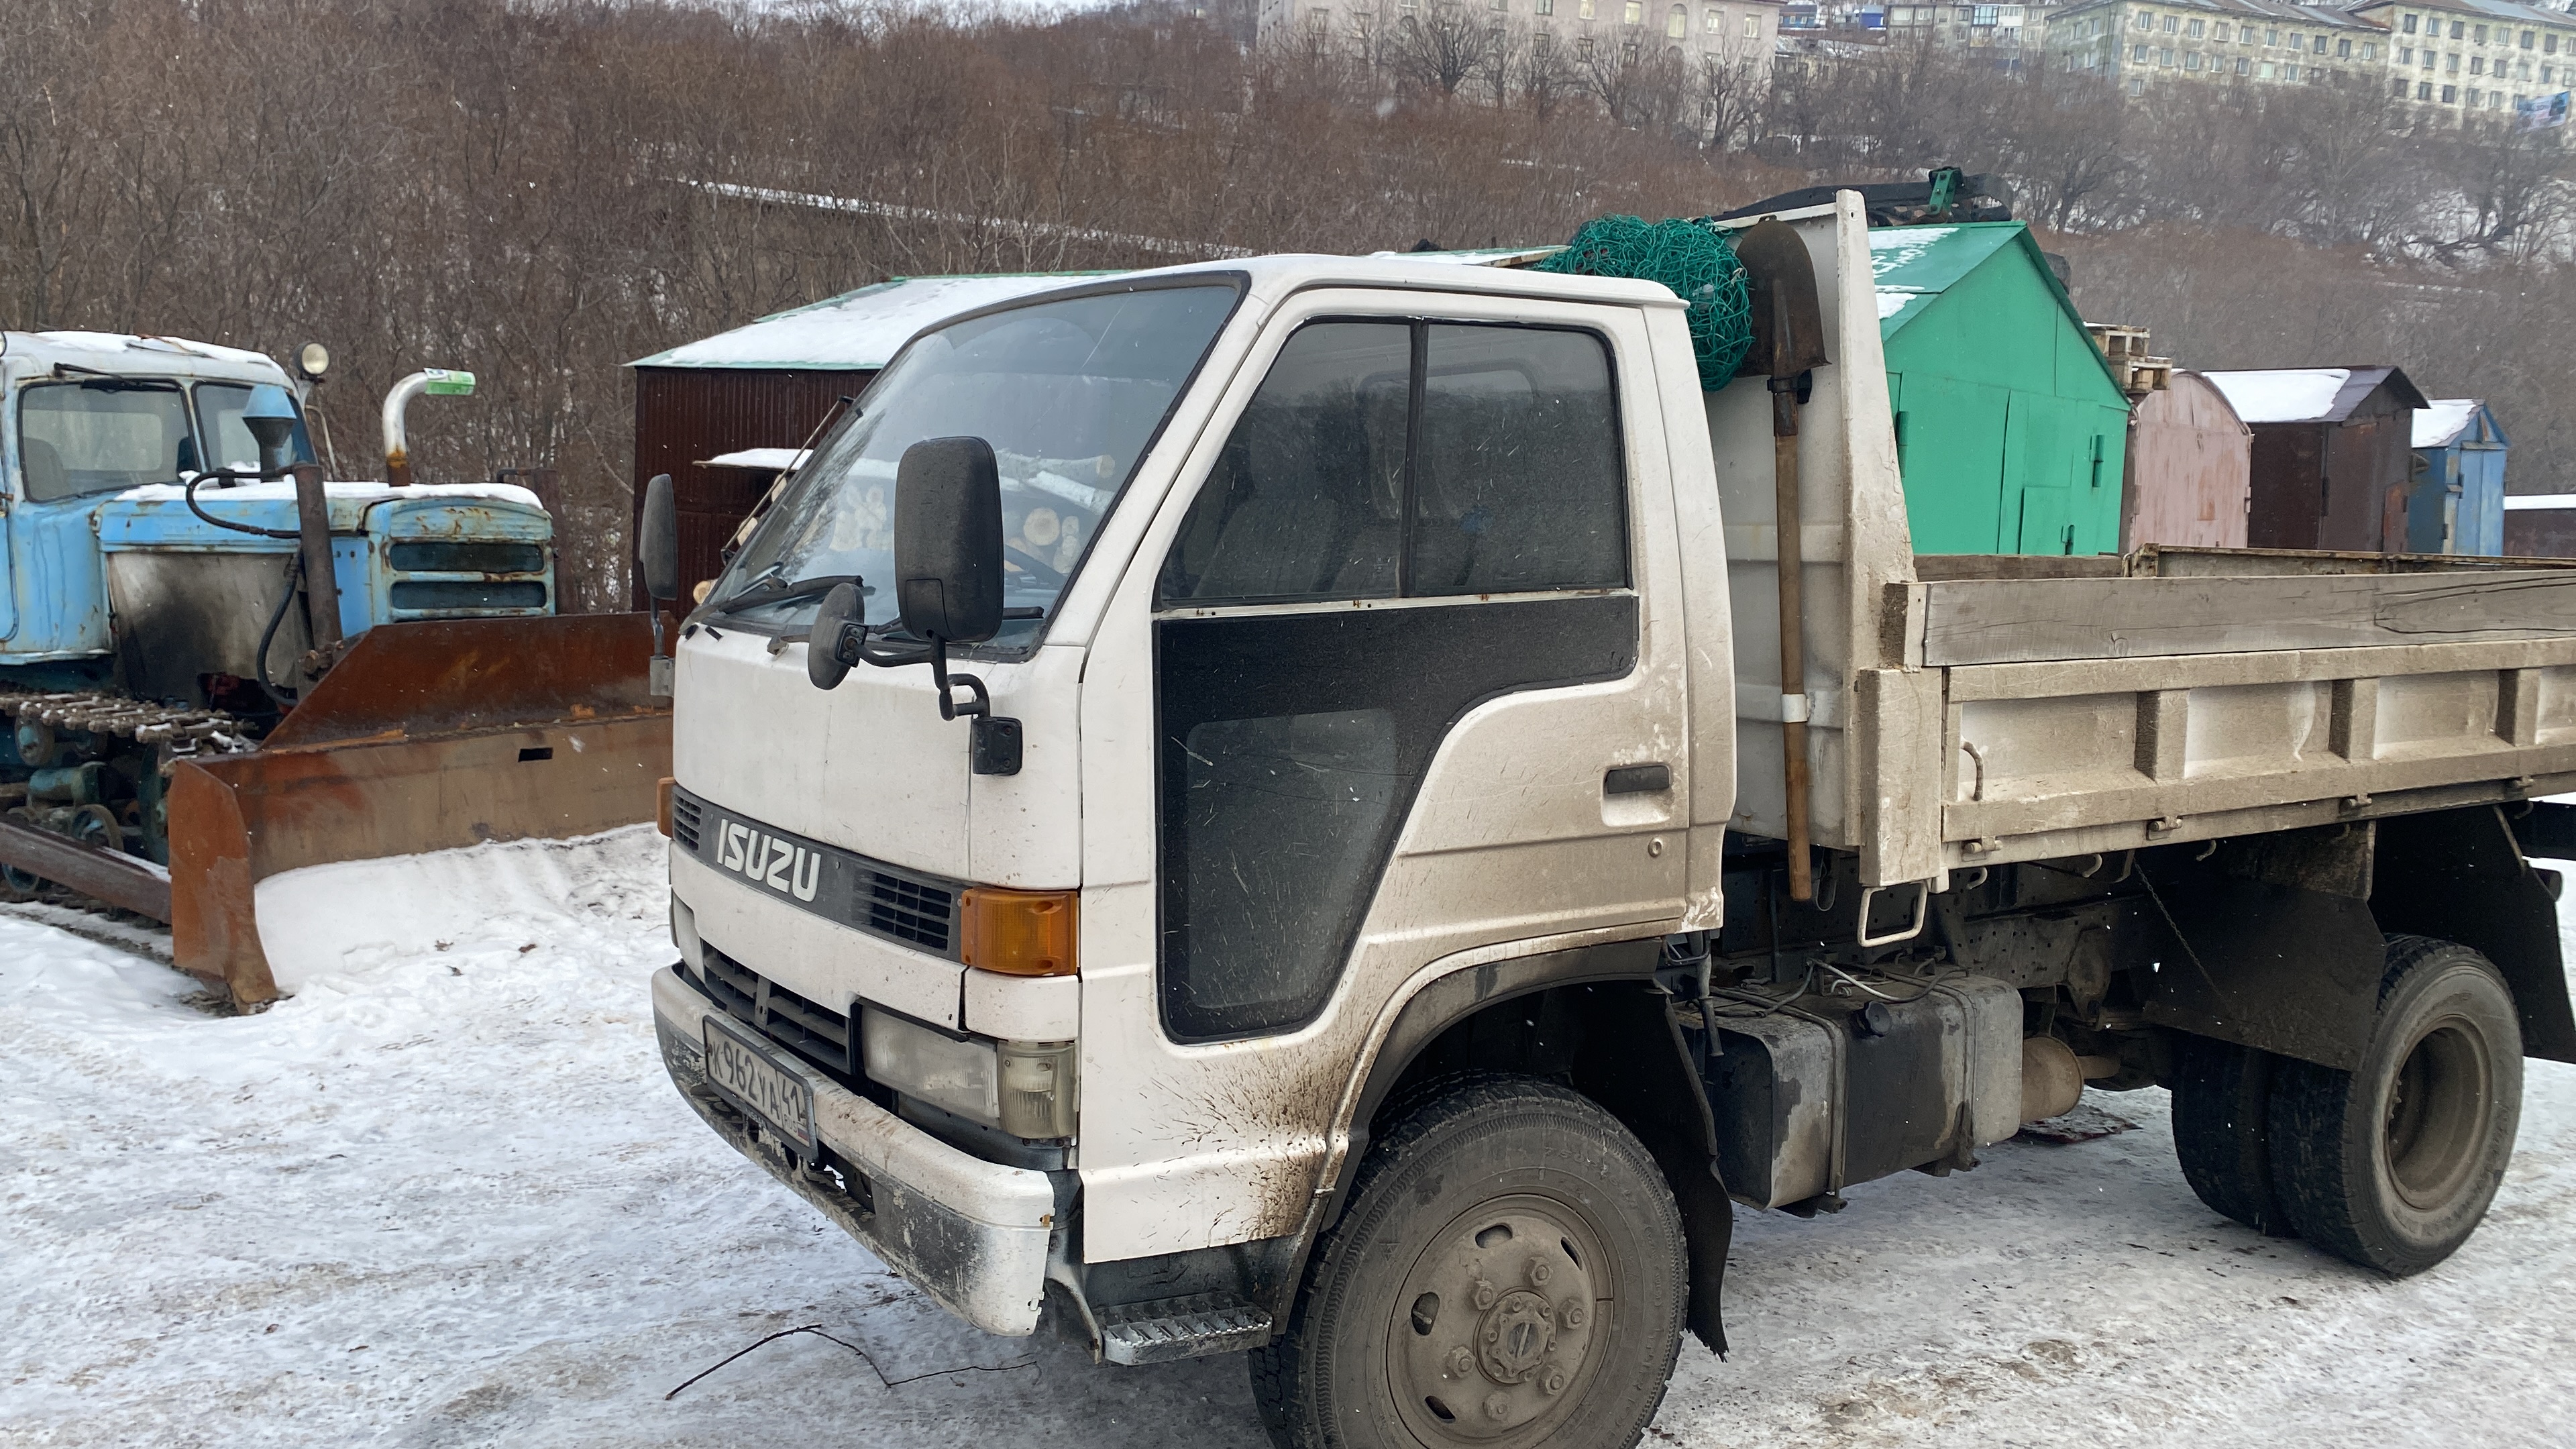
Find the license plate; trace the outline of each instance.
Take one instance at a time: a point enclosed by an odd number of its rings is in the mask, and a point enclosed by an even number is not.
[[[779,1064],[765,1048],[754,1044],[734,1026],[719,1017],[703,1017],[706,1071],[709,1079],[724,1094],[780,1137],[809,1155],[814,1152],[813,1091],[809,1080]]]

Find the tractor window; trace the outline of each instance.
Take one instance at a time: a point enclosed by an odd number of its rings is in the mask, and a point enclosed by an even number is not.
[[[20,395],[18,453],[24,499],[43,502],[176,480],[182,470],[197,467],[186,399],[175,383],[114,382],[45,383],[25,388]]]
[[[249,384],[207,383],[196,386],[199,436],[207,441],[206,466],[255,470],[259,462],[259,447],[242,420],[252,390]],[[316,460],[305,427],[300,417],[290,443],[290,457],[293,461],[310,463]]]

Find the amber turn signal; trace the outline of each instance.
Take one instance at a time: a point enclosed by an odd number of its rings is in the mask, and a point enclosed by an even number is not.
[[[658,831],[667,838],[673,836],[673,793],[675,786],[675,777],[661,777],[656,784],[656,823]]]
[[[1003,974],[1022,976],[1061,976],[1077,974],[1075,947],[1077,891],[1019,891],[977,887],[965,892],[960,907],[962,958],[966,965]]]

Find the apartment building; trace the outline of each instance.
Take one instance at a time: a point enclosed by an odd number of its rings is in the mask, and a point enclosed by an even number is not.
[[[1410,24],[1455,26],[1464,21],[1481,21],[1496,38],[1541,49],[1588,50],[1596,45],[1659,46],[1683,59],[1735,64],[1767,74],[1779,31],[1781,0],[1515,0],[1262,0],[1257,15],[1257,40],[1265,46],[1319,38],[1376,57]]]
[[[2560,11],[2495,0],[2382,0],[2355,6],[2353,13],[2387,30],[2385,81],[2396,98],[2436,107],[2453,114],[2499,120],[2511,119],[2517,101],[2535,100],[2576,87],[2576,18]]]
[[[2019,69],[2026,46],[2035,53],[2051,6],[2044,4],[1891,3],[1883,6],[1884,27],[1891,42],[1927,42],[1936,46],[1967,51],[2007,69]]]
[[[2314,84],[2340,78],[2383,76],[2390,35],[2378,24],[2349,11],[2277,0],[2085,0],[2047,12],[2046,49],[2052,69],[2116,81],[2131,95],[2145,95],[2150,85],[2233,81],[2283,85]]]

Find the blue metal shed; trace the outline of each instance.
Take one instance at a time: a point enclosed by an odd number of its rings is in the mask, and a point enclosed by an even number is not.
[[[2408,510],[2406,549],[2411,552],[2498,555],[2504,552],[2505,464],[2509,441],[2485,401],[2477,399],[2438,399],[2413,413],[2412,442],[2414,473]]]

